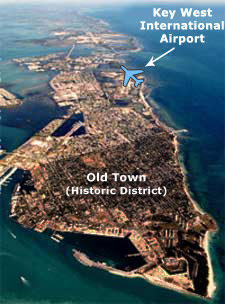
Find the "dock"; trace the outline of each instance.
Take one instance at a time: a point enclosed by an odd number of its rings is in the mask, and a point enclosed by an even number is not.
[[[8,182],[10,179],[10,178],[15,172],[18,168],[14,167],[13,168],[9,168],[10,171],[5,175],[4,174],[9,170],[6,170],[0,178],[0,186],[4,185],[5,186],[6,186]]]

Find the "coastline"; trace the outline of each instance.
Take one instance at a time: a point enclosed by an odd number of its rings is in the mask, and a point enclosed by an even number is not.
[[[208,279],[207,296],[204,297],[190,291],[190,292],[182,288],[177,285],[172,284],[153,276],[148,274],[140,274],[134,270],[135,271],[127,272],[105,265],[99,267],[99,262],[93,262],[93,265],[91,267],[99,268],[106,271],[117,275],[129,278],[140,278],[145,280],[151,284],[164,288],[178,292],[184,294],[200,298],[207,300],[212,298],[214,293],[216,289],[216,285],[214,279],[214,275],[210,255],[209,251],[210,231],[207,231],[204,237],[203,247],[206,253],[209,270],[208,271]],[[181,171],[183,178],[183,189],[186,194],[191,202],[195,210],[204,215],[204,210],[198,205],[189,192],[188,187],[186,180],[185,168],[183,164],[180,162],[178,157],[180,152],[179,146],[179,142],[176,135],[173,135],[173,144],[175,149],[174,154],[175,159]],[[144,95],[141,90],[140,97],[146,109],[150,112],[152,117],[155,121],[155,123],[163,129],[170,133],[176,130],[170,127],[160,120],[160,118],[154,113],[154,109],[149,103]],[[91,266],[79,261],[76,257],[75,257],[79,262],[86,266]],[[149,99],[151,98],[148,94],[147,97]]]
[[[170,57],[160,60],[159,66],[152,68],[145,68],[144,75],[150,78],[143,83],[150,88],[154,112],[162,121],[175,130],[181,130],[183,125],[188,129],[188,133],[176,133],[180,152],[178,157],[187,181],[187,187],[199,211],[208,213],[216,220],[219,232],[207,233],[201,240],[201,248],[204,240],[204,260],[211,262],[216,287],[210,299],[203,298],[174,289],[173,286],[164,286],[159,282],[136,275],[128,277],[85,266],[77,262],[72,255],[72,247],[85,252],[96,261],[104,261],[110,266],[128,270],[124,265],[129,264],[135,265],[138,259],[122,256],[122,250],[128,251],[126,245],[120,240],[102,238],[82,235],[70,234],[59,244],[49,238],[53,231],[47,230],[41,234],[31,229],[26,229],[13,219],[9,217],[13,187],[22,178],[20,170],[15,173],[6,185],[2,187],[2,219],[1,224],[3,241],[1,246],[2,276],[3,280],[1,298],[5,304],[56,303],[65,304],[80,303],[87,304],[100,302],[107,303],[148,304],[153,303],[218,304],[224,302],[224,231],[223,160],[221,152],[223,145],[222,134],[219,130],[223,123],[224,85],[222,81],[224,69],[223,58],[216,55],[223,50],[224,36],[217,32],[209,34],[206,51],[205,46],[197,45],[193,47],[185,46]],[[54,73],[48,78],[48,71],[42,72],[29,71],[26,67],[11,63],[11,58],[36,57],[69,50],[69,46],[62,49],[58,45],[49,47],[26,41],[34,39],[48,38],[49,33],[53,39],[52,30],[56,29],[59,33],[72,20],[71,30],[80,25],[73,14],[79,12],[82,5],[78,8],[74,3],[70,5],[55,5],[53,10],[45,5],[36,6],[31,3],[26,6],[17,5],[13,8],[8,5],[3,6],[5,27],[2,36],[3,45],[2,51],[3,87],[24,101],[18,107],[2,110],[2,144],[9,154],[31,137],[56,115],[61,117],[64,108],[58,110],[57,103],[43,99],[38,93],[48,88],[48,83]],[[82,10],[84,17],[89,14],[104,19],[113,30],[139,38],[144,45],[144,50],[126,57],[126,68],[141,68],[151,54],[157,55],[162,50],[159,42],[160,32],[147,35],[134,25],[141,16],[149,17],[148,11],[155,5],[149,3],[143,6],[136,2],[135,6],[128,6],[101,8],[90,7]],[[90,55],[89,47],[83,51],[83,47],[78,46],[72,57]],[[211,3],[216,18],[222,15],[222,7]],[[199,275],[199,279],[207,279],[206,262],[201,267],[205,269],[203,277]],[[29,289],[20,278],[26,278],[30,284]],[[34,292],[37,285],[39,293]],[[116,246],[122,242],[122,248]],[[28,22],[18,22],[24,19]],[[34,23],[39,26],[30,26]]]
[[[207,256],[209,271],[209,275],[208,280],[209,278],[208,291],[209,297],[212,298],[217,288],[214,278],[214,274],[212,264],[211,258],[210,256],[209,245],[211,237],[210,233],[212,234],[214,232],[211,232],[208,231],[205,236],[203,247],[206,252]]]
[[[209,250],[210,234],[210,233],[214,233],[211,231],[207,231],[204,237],[203,246],[207,256],[207,260],[209,269],[208,274],[208,278],[209,282],[207,290],[208,290],[208,295],[211,299],[217,287],[214,278],[214,274]],[[193,205],[193,206],[198,212],[202,214],[205,213],[204,211],[192,197],[189,191],[187,181],[187,177],[185,173],[186,170],[183,164],[179,161],[178,156],[180,152],[179,147],[179,143],[177,139],[177,137],[175,137],[174,142],[174,144],[176,148],[177,157],[176,158],[179,163],[183,175],[184,183],[184,190],[189,199]]]
[[[182,170],[182,165],[179,161],[178,157],[179,151],[179,143],[176,136],[174,134],[174,138],[173,143],[175,147],[175,151],[174,155],[176,160],[178,163],[180,168],[183,175],[183,178],[184,190],[188,197],[192,203],[195,209],[201,213],[205,213],[204,212],[197,204],[192,198],[188,190],[188,187],[186,181],[186,176],[184,170]],[[178,286],[174,286],[173,284],[167,283],[157,278],[147,275],[141,275],[135,274],[129,275],[123,274],[124,276],[133,277],[133,276],[138,277],[144,278],[148,281],[154,284],[171,289],[182,292],[183,293],[192,294],[190,291],[190,293],[186,291]],[[208,238],[209,233],[208,230],[204,238],[204,244],[203,248],[205,249],[207,256],[207,260],[209,264],[209,277],[208,294],[211,295],[215,289],[215,286],[213,280],[213,274],[208,247],[209,237]],[[153,109],[150,105],[148,109],[151,113],[151,115],[154,119],[156,123],[157,124],[163,129],[167,130],[166,131],[171,133],[174,130],[162,122],[156,114],[154,114]],[[122,276],[122,274],[117,273],[117,271],[112,270],[109,272],[116,273]],[[143,100],[147,103],[144,96],[142,96]],[[193,295],[198,296],[197,294],[193,294]]]
[[[193,206],[199,213],[203,214],[205,213],[204,211],[199,205],[192,197],[189,191],[187,181],[186,169],[183,163],[179,161],[179,157],[180,151],[179,145],[180,145],[176,135],[174,135],[173,144],[175,148],[174,155],[175,159],[181,170],[183,177],[184,192],[185,192],[191,202]],[[206,253],[209,270],[208,273],[208,278],[209,282],[207,290],[208,296],[210,298],[212,298],[215,291],[216,291],[217,287],[215,282],[214,275],[211,258],[210,256],[209,247],[210,237],[212,236],[209,234],[214,232],[215,231],[207,231],[204,237],[203,243],[203,247]],[[160,118],[154,112],[154,107],[151,105],[149,105],[150,108],[148,109],[151,113],[152,116],[155,120],[157,124],[163,128],[168,132],[175,130],[171,127],[170,127],[160,120]],[[167,287],[177,290],[179,288],[175,288],[172,284],[167,284],[171,287]],[[152,97],[148,96],[149,102],[146,101],[145,97],[143,96],[145,100],[145,102],[149,104]],[[157,281],[157,279],[153,278],[153,279],[149,281],[154,284],[154,280]],[[186,291],[181,288],[180,288],[182,292],[186,293]],[[216,223],[217,229],[215,232],[217,232],[218,231],[218,227]],[[163,284],[165,283],[160,280],[162,285]],[[213,220],[216,224],[215,220],[214,219]]]
[[[190,291],[185,290],[177,285],[175,285],[160,279],[148,274],[141,274],[135,271],[135,270],[128,272],[114,268],[110,266],[108,266],[104,263],[98,262],[96,262],[90,259],[87,255],[82,252],[73,249],[74,254],[73,255],[76,260],[83,265],[87,267],[91,267],[106,271],[109,273],[131,279],[133,278],[133,279],[137,278],[142,279],[153,285],[183,294],[199,298],[206,300],[208,299],[208,297],[204,297]],[[78,257],[76,253],[78,253],[80,257]]]
[[[206,253],[207,257],[208,264],[209,270],[208,277],[209,283],[207,288],[209,297],[212,298],[213,295],[217,288],[214,278],[214,274],[209,249],[209,244],[211,236],[211,233],[213,233],[213,231],[207,231],[204,237],[203,243],[203,247]],[[175,152],[177,155],[176,159],[179,163],[183,175],[184,183],[184,190],[186,194],[190,200],[196,210],[202,214],[205,213],[204,211],[199,205],[192,197],[189,191],[187,181],[187,175],[185,174],[186,170],[184,166],[184,164],[179,161],[178,156],[180,152],[179,145],[179,143],[176,136],[174,138]],[[217,228],[216,233],[218,230],[218,226],[213,218],[214,223],[216,224]]]

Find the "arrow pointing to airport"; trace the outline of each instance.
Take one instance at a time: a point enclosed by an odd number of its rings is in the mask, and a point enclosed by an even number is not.
[[[154,66],[156,65],[154,63],[171,52],[175,49],[175,47],[171,49],[157,58],[155,60],[153,55],[152,57],[148,63],[147,63],[145,67]]]

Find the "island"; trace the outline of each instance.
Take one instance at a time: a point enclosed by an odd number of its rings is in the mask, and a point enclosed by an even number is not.
[[[68,51],[38,57],[14,58],[15,63],[26,67],[31,71],[40,73],[46,71],[55,73],[49,84],[48,96],[59,106],[66,109],[66,114],[53,120],[21,146],[0,160],[0,171],[3,181],[18,168],[23,170],[23,178],[16,186],[12,195],[10,217],[24,227],[43,233],[47,229],[52,230],[52,239],[58,242],[63,241],[63,232],[85,234],[126,239],[134,245],[135,251],[130,256],[140,256],[139,264],[137,268],[128,267],[124,269],[114,268],[100,261],[92,261],[88,255],[75,249],[73,254],[76,259],[87,266],[100,268],[110,272],[129,277],[141,277],[151,283],[183,292],[207,298],[211,297],[215,288],[208,247],[208,233],[217,230],[217,225],[210,215],[204,213],[192,199],[187,189],[184,175],[178,160],[179,147],[176,132],[159,121],[150,105],[149,100],[154,79],[149,79],[136,88],[129,82],[127,87],[123,87],[123,73],[119,66],[125,63],[126,54],[141,50],[138,42],[133,38],[111,31],[103,21],[88,17],[82,17],[82,21],[89,28],[84,31],[68,28],[58,29],[52,33],[52,37],[32,42],[48,46],[57,45],[68,46]],[[139,190],[137,195],[130,192],[123,196],[118,190],[113,194],[82,194],[77,189],[121,189],[164,189],[163,195],[156,191],[149,193]],[[114,180],[111,175],[116,172],[125,176],[144,176],[143,180]],[[88,181],[87,176],[90,172],[96,175],[107,174],[108,179],[104,181]],[[90,48],[92,53],[82,56],[72,56],[80,45]],[[74,195],[68,195],[67,188],[73,187]]]
[[[23,102],[15,96],[14,95],[3,88],[0,88],[0,108],[8,108],[16,106],[21,104]]]

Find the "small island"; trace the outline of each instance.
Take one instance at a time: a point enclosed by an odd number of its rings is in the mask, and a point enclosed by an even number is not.
[[[16,106],[22,103],[21,100],[20,100],[13,95],[13,94],[2,88],[0,88],[0,108],[7,108]]]

